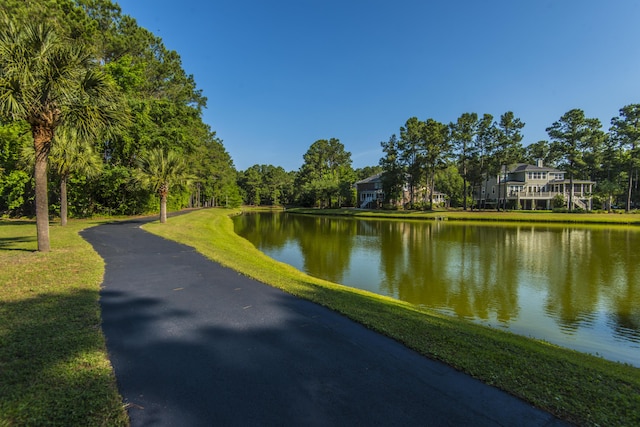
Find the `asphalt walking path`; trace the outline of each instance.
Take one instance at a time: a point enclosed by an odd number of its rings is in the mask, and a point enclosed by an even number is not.
[[[116,374],[119,390],[127,405],[132,426],[426,426],[431,425],[550,426],[563,424],[553,416],[442,364],[429,359],[332,311],[248,278],[207,259],[191,248],[148,233],[140,228],[149,218],[104,225],[83,231],[82,235],[106,261],[106,269],[100,301],[108,352]]]

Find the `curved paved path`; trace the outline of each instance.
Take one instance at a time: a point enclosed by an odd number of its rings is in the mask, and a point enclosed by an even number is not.
[[[329,310],[242,276],[205,258],[189,247],[165,240],[142,230],[139,226],[150,219],[103,225],[81,233],[107,262],[101,298],[103,329],[121,393],[127,403],[132,426],[250,426],[254,425],[335,426],[495,425],[542,426],[563,424],[550,415],[439,363],[430,360]]]

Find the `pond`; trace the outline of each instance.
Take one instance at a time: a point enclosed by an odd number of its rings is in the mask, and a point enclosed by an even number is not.
[[[339,217],[312,216],[281,213],[254,213],[233,218],[236,232],[272,258],[289,264],[313,276],[395,298],[479,323],[640,367],[640,229],[632,227],[610,226],[582,226],[436,221],[367,220]]]

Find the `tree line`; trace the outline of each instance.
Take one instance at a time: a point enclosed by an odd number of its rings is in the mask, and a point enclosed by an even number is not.
[[[627,212],[638,203],[638,167],[640,163],[640,104],[631,104],[620,109],[618,116],[612,118],[609,130],[605,132],[599,119],[586,117],[582,109],[571,109],[546,129],[549,138],[526,146],[522,145],[524,122],[509,111],[501,115],[497,121],[491,114],[464,113],[454,122],[444,124],[431,119],[421,121],[413,116],[400,128],[399,137],[394,134],[389,140],[381,143],[384,155],[380,162],[384,169],[383,181],[385,192],[391,199],[398,198],[403,184],[408,184],[411,202],[415,202],[415,188],[425,187],[431,190],[448,187],[442,179],[453,166],[459,173],[459,188],[449,194],[454,205],[466,209],[476,190],[480,194],[487,178],[491,176],[500,178],[514,164],[543,162],[545,166],[555,167],[567,172],[571,187],[575,178],[588,179],[598,183],[596,196],[610,208],[613,199],[623,200]],[[506,209],[506,193],[499,197],[498,208]],[[428,207],[433,207],[431,195]]]
[[[547,166],[566,171],[571,186],[575,178],[597,181],[595,201],[608,209],[619,203],[627,212],[640,203],[638,191],[638,171],[640,164],[640,104],[631,104],[620,108],[618,116],[612,117],[608,131],[604,131],[599,119],[586,117],[582,109],[571,109],[546,129],[549,139],[538,141],[527,146],[522,144],[525,123],[509,110],[496,119],[491,114],[463,113],[455,121],[445,124],[431,118],[424,120],[412,117],[386,141],[380,142],[383,153],[378,165],[355,170],[351,166],[351,155],[338,139],[320,140],[313,143],[304,155],[304,163],[298,171],[288,172],[270,165],[256,165],[239,173],[239,184],[245,203],[253,205],[290,204],[321,207],[352,206],[356,205],[354,183],[377,173],[381,173],[386,202],[393,206],[408,191],[410,208],[432,209],[434,190],[448,195],[450,206],[468,209],[477,191],[478,200],[488,177],[502,177],[505,170],[517,163],[537,164],[540,160]],[[506,194],[499,196],[498,209],[507,209]],[[422,190],[430,190],[425,203]]]
[[[238,183],[245,205],[294,205],[324,208],[354,206],[356,202],[354,185],[356,181],[364,179],[376,173],[382,172],[382,166],[372,166],[356,169],[352,168],[351,152],[345,150],[345,145],[336,138],[318,140],[311,144],[303,157],[303,164],[299,170],[286,172],[283,168],[270,165],[254,165],[243,171],[238,171]]]
[[[570,110],[547,128],[549,139],[522,146],[524,123],[510,111],[496,119],[490,114],[464,113],[454,122],[444,124],[434,119],[409,118],[396,134],[380,143],[383,153],[378,165],[353,170],[350,154],[337,137],[315,141],[303,156],[303,165],[297,172],[270,165],[255,165],[244,171],[237,171],[217,134],[201,120],[207,101],[191,76],[184,72],[178,53],[166,48],[159,37],[138,26],[134,18],[123,14],[119,6],[110,0],[44,0],[37,2],[4,0],[0,6],[0,214],[4,216],[37,216],[39,235],[49,233],[44,227],[50,215],[59,215],[63,224],[68,216],[129,215],[147,212],[186,207],[256,205],[298,205],[328,207],[356,205],[354,183],[381,171],[388,204],[394,202],[407,185],[412,208],[433,208],[433,190],[448,194],[450,206],[468,208],[474,191],[480,191],[486,176],[498,176],[501,170],[517,162],[533,163],[537,160],[566,171],[571,181],[576,177],[597,181],[597,196],[609,203],[623,203],[627,211],[638,204],[639,129],[640,107],[637,103],[622,107],[606,132],[598,119],[588,118],[581,109]],[[426,204],[418,195],[423,187],[432,190]],[[505,196],[499,208],[506,208]]]
[[[37,215],[39,247],[45,251],[46,220],[49,215],[59,214],[64,219],[67,214],[78,217],[98,214],[129,215],[147,212],[166,202],[172,209],[190,206],[239,205],[241,201],[233,162],[213,130],[202,121],[202,111],[208,101],[197,87],[194,78],[183,70],[179,54],[164,47],[161,39],[138,25],[132,17],[122,14],[120,7],[110,0],[46,0],[35,2],[4,0],[0,8],[0,214],[13,216]],[[163,173],[166,181],[158,187],[149,177],[153,173]],[[162,164],[150,165],[150,159]]]

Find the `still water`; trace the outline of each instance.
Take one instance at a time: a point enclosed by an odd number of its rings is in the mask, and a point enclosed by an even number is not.
[[[289,264],[313,276],[395,298],[469,320],[640,367],[640,232],[639,228],[614,226],[602,227],[435,221],[362,220],[276,213],[257,213],[235,217],[235,231],[272,258]]]

